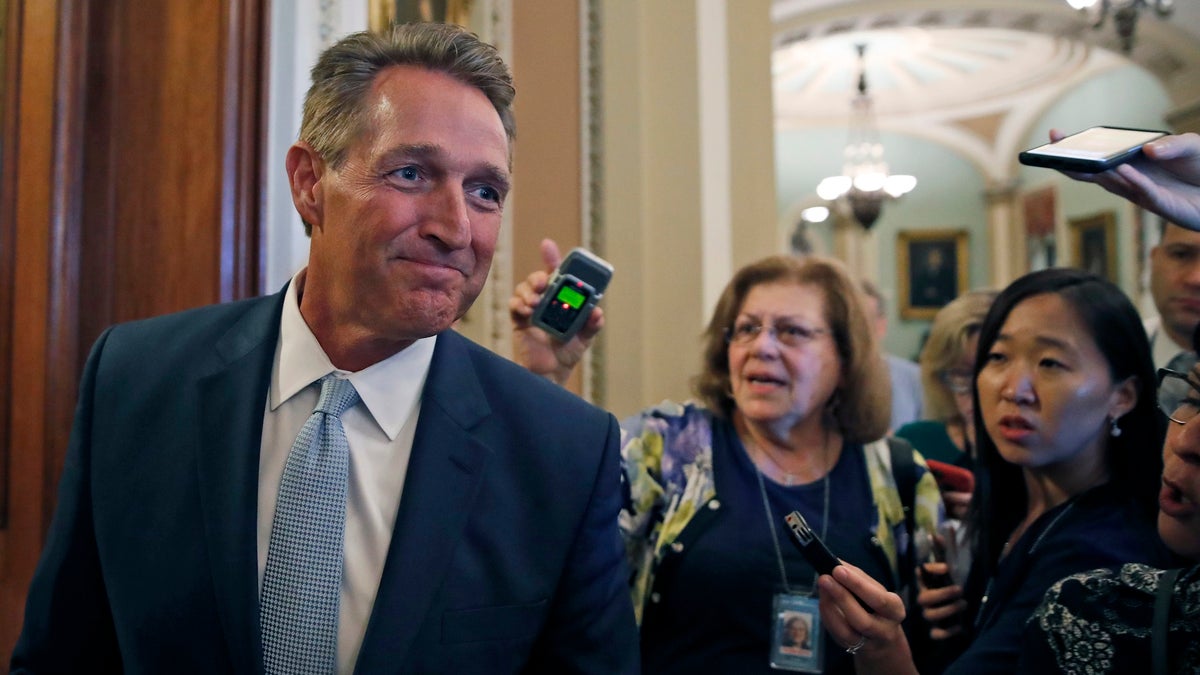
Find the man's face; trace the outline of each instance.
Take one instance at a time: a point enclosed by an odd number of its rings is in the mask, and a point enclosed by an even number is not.
[[[1175,342],[1185,346],[1190,344],[1192,332],[1200,321],[1200,232],[1194,232],[1175,225],[1167,224],[1161,242],[1151,251],[1151,291],[1156,308],[1169,335]]]
[[[350,146],[345,163],[336,170],[317,160],[316,181],[312,189],[314,213],[309,265],[301,308],[308,323],[326,324],[356,340],[404,348],[410,341],[441,332],[464,314],[482,289],[491,263],[501,222],[502,206],[509,188],[509,143],[497,111],[482,92],[446,74],[414,66],[393,66],[378,74],[367,102],[367,126]]]

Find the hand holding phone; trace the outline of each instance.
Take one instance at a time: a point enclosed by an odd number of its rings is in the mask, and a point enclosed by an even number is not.
[[[953,569],[947,559],[946,539],[943,534],[933,534],[920,530],[915,541],[919,561],[917,572],[923,589],[918,596],[923,608],[923,613],[932,628],[950,632],[962,622],[961,613],[949,611],[961,594],[961,587],[957,592],[937,590],[957,584]]]
[[[952,580],[946,560],[944,541],[938,535],[930,533],[924,530],[920,530],[915,534],[914,542],[918,563],[918,571],[922,584],[928,588],[937,588],[952,584]]]
[[[929,562],[922,563],[919,569],[922,584],[927,588],[940,588],[951,585],[953,580],[948,567],[945,562]]]
[[[550,279],[546,290],[534,311],[531,322],[562,342],[570,340],[585,324],[592,310],[601,298],[613,274],[613,268],[611,264],[585,249],[577,247],[571,250]]]
[[[1082,173],[1100,173],[1132,159],[1140,154],[1143,144],[1169,134],[1165,131],[1102,126],[1096,126],[1065,137],[1055,142],[1046,144],[1021,152],[1018,157],[1021,164]]]

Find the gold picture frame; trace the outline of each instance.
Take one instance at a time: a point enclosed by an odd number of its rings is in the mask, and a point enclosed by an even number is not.
[[[374,32],[381,32],[396,23],[421,22],[434,22],[454,24],[470,28],[473,0],[368,0],[369,29]]]
[[[1082,217],[1069,219],[1071,263],[1075,267],[1092,272],[1114,283],[1118,283],[1118,276],[1116,242],[1116,219],[1114,211],[1106,211]]]
[[[939,309],[962,293],[968,287],[968,232],[964,229],[901,231],[897,233],[898,254],[897,271],[899,278],[899,312],[902,319],[915,320],[931,320]]]

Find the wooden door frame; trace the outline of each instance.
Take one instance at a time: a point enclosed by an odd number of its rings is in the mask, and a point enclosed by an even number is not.
[[[69,444],[81,368],[95,331],[81,302],[82,256],[110,256],[113,251],[83,250],[86,167],[108,148],[87,143],[91,91],[103,76],[102,25],[127,5],[83,0],[8,0],[4,71],[7,85],[0,129],[5,142],[0,160],[0,664],[7,664],[24,604],[24,597],[56,506],[58,481]],[[223,37],[218,46],[224,106],[220,111],[219,185],[214,186],[219,207],[219,243],[214,300],[227,301],[256,295],[263,258],[263,175],[267,94],[267,37],[268,0],[220,0]]]

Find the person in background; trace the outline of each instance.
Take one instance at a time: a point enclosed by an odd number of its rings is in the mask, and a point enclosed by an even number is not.
[[[978,482],[969,523],[975,540],[972,568],[965,587],[923,588],[918,598],[924,617],[943,626],[934,629],[934,637],[954,639],[960,652],[946,672],[965,674],[1018,672],[1024,628],[1049,586],[1065,576],[1095,568],[1133,562],[1161,566],[1170,560],[1152,528],[1160,462],[1144,448],[1159,446],[1161,438],[1155,403],[1155,381],[1149,346],[1138,315],[1127,297],[1114,284],[1079,270],[1048,269],[1020,277],[998,295],[981,327],[975,377]],[[821,612],[827,628],[841,644],[866,643],[855,657],[859,672],[896,673],[915,672],[900,622],[906,614],[902,600],[855,566],[841,565],[820,579]],[[874,610],[872,614],[858,604],[857,596]]]
[[[820,257],[771,256],[740,268],[725,287],[702,338],[703,366],[694,386],[700,402],[665,402],[622,422],[622,459],[630,496],[620,521],[634,573],[631,591],[641,627],[642,665],[646,673],[770,673],[770,661],[781,653],[772,636],[784,633],[781,622],[795,612],[817,615],[812,593],[817,573],[790,543],[782,516],[796,509],[836,555],[868,570],[891,590],[907,584],[915,566],[908,543],[920,532],[931,533],[942,515],[937,488],[919,455],[908,446],[881,440],[887,431],[889,384],[858,289],[840,262]],[[580,334],[564,345],[530,324],[530,318],[559,259],[557,246],[547,239],[541,248],[546,270],[534,272],[518,285],[509,303],[518,362],[561,383],[565,381],[604,320],[597,311]],[[825,673],[853,672],[852,659],[815,625],[810,632],[824,641]],[[908,481],[896,479],[905,464]]]
[[[1150,252],[1151,292],[1157,315],[1146,320],[1145,328],[1150,338],[1156,367],[1188,372],[1198,358],[1190,343],[1190,337],[1200,321],[1200,135],[1188,133],[1163,137],[1145,144],[1140,154],[1132,160],[1107,171],[1095,174],[1062,172],[1077,180],[1096,183],[1114,194],[1125,198],[1163,218],[1159,244]],[[1065,135],[1052,129],[1049,135],[1053,143]]]
[[[637,672],[637,631],[627,591],[628,571],[617,526],[621,497],[616,419],[448,329],[475,301],[490,269],[511,179],[514,92],[510,71],[494,48],[459,27],[431,23],[347,36],[323,52],[313,70],[300,133],[285,159],[294,204],[311,236],[308,264],[278,294],[114,326],[100,336],[86,364],[54,521],[29,592],[24,625],[10,664],[14,673],[130,673]]]
[[[894,431],[911,422],[921,419],[923,402],[920,370],[916,363],[885,352],[883,354],[886,361],[891,379],[891,414],[888,428]],[[866,297],[866,312],[871,321],[877,342],[881,349],[888,330],[888,323],[884,298],[878,287],[870,280],[862,280],[861,287]]]
[[[1150,252],[1150,288],[1157,314],[1146,321],[1145,326],[1151,343],[1156,366],[1187,373],[1196,362],[1196,353],[1192,347],[1190,337],[1200,323],[1200,233],[1163,220],[1160,241]]]
[[[895,434],[921,449],[925,458],[970,468],[973,462],[975,440],[973,382],[978,336],[984,319],[996,295],[996,291],[968,291],[946,305],[935,316],[919,358],[921,380],[924,392],[926,419],[903,426]]]
[[[1194,365],[1188,373],[1159,370],[1158,408],[1169,421],[1162,452],[1163,470],[1157,527],[1161,539],[1180,559],[1183,568],[1166,569],[1135,563],[1073,575],[1053,585],[1027,626],[1023,642],[1026,646],[1016,672],[1102,675],[1133,672],[1168,673],[1200,673],[1200,506],[1200,398],[1200,367]],[[1192,349],[1200,348],[1200,329],[1193,333]],[[1158,605],[1165,609],[1159,618]]]

